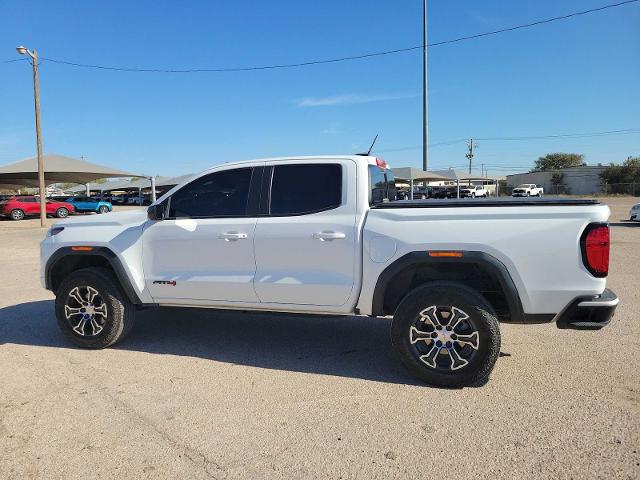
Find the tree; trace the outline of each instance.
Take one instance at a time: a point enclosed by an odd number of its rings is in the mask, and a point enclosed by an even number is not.
[[[640,157],[630,157],[620,165],[611,163],[600,175],[600,176],[604,183],[608,184],[625,183],[636,183],[640,182]]]
[[[537,172],[563,169],[564,168],[577,167],[586,165],[584,161],[584,154],[564,153],[550,153],[536,160],[535,165],[531,172]]]
[[[561,186],[563,185],[564,175],[563,173],[557,171],[552,174],[551,179],[551,184],[555,187],[555,191],[554,193],[558,194]]]

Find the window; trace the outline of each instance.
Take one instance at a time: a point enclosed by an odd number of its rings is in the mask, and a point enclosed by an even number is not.
[[[213,173],[195,180],[184,187],[171,196],[169,207],[169,218],[237,217],[241,217],[246,215],[249,190],[252,173],[252,168],[240,168]]]
[[[18,197],[18,201],[28,203],[35,203],[40,200],[38,200],[37,201],[35,197]]]
[[[309,214],[336,208],[342,204],[342,167],[338,164],[301,164],[299,165],[280,165],[274,167],[271,188],[270,214],[276,216]]]
[[[371,165],[369,168],[370,196],[370,205],[396,200],[397,191],[396,189],[394,177],[390,170],[384,170],[379,167]],[[414,186],[414,192],[416,189]]]

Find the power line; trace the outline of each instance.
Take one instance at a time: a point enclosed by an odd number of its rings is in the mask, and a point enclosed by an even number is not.
[[[509,137],[474,137],[475,140],[490,141],[521,141],[528,140],[551,139],[578,138],[587,138],[614,135],[619,135],[640,134],[640,129],[623,129],[617,130],[595,132],[572,133],[551,135],[529,136]],[[435,147],[452,145],[468,141],[465,139],[454,139],[435,143],[430,145],[430,148]],[[422,148],[421,146],[410,146],[379,150],[380,153],[412,150]]]
[[[45,57],[41,60],[59,64],[83,68],[129,72],[156,73],[213,73],[253,71],[303,67],[322,64],[326,64],[357,60],[409,52],[423,48],[423,44],[416,46],[329,59],[316,60],[294,63],[240,67],[172,69],[154,68],[122,67],[80,63]],[[640,1],[640,0],[626,0],[620,2],[586,10],[580,11],[523,24],[490,31],[427,44],[427,47],[434,47],[456,43],[537,26],[619,7]]]
[[[542,139],[565,138],[586,138],[610,135],[619,134],[623,135],[640,133],[640,129],[626,129],[624,130],[616,130],[600,132],[577,133],[569,134],[548,135],[534,136],[510,137],[478,137],[479,140],[488,141],[509,141],[532,140]]]

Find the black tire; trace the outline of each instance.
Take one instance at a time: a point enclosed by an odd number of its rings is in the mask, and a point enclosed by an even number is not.
[[[67,218],[69,215],[69,211],[68,209],[64,207],[61,207],[57,209],[55,215],[58,218]]]
[[[24,219],[25,217],[24,211],[20,209],[15,209],[10,212],[10,218],[15,221],[19,221]]]
[[[100,214],[108,213],[109,212],[109,208],[108,207],[103,205],[99,207],[98,212]]]
[[[401,302],[394,315],[391,332],[392,342],[403,363],[413,375],[431,385],[456,388],[481,384],[487,380],[499,355],[501,340],[498,321],[492,308],[484,298],[475,291],[460,284],[449,282],[435,282],[421,285],[409,293]],[[440,327],[439,331],[429,325],[431,317],[420,314],[428,311],[437,313],[436,317],[448,311],[450,324],[457,319],[456,328],[448,332],[448,324],[442,329],[443,322],[439,321]],[[450,335],[457,339],[464,337],[474,341],[466,342],[450,341],[436,345],[441,340],[427,339],[428,333],[434,335]],[[434,361],[428,357],[433,350],[437,350]],[[434,365],[430,366],[428,361],[433,361]],[[460,315],[460,311],[467,316]]]
[[[112,271],[105,268],[94,267],[75,271],[63,280],[56,293],[55,310],[59,327],[66,338],[74,344],[83,348],[96,349],[106,348],[125,338],[134,326],[135,320],[135,307],[129,300],[120,287],[117,280]],[[98,292],[97,296],[93,299],[94,308],[99,301],[99,309],[104,302],[105,315],[99,314],[92,315],[101,329],[97,332],[93,325],[93,320],[84,320],[84,315],[80,317],[76,314],[71,314],[68,320],[66,312],[70,312],[81,306],[72,293],[78,287],[76,294],[85,299],[83,292],[89,287]]]

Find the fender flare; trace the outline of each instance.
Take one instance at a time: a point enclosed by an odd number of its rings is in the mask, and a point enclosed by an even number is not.
[[[441,265],[460,263],[480,266],[497,280],[504,293],[510,314],[509,323],[545,323],[553,320],[554,314],[524,314],[522,303],[516,286],[506,266],[496,258],[484,252],[476,251],[462,251],[462,257],[431,257],[424,251],[415,251],[406,254],[392,263],[384,269],[378,278],[374,291],[372,303],[372,315],[385,315],[384,308],[384,301],[388,286],[395,276],[405,269],[417,265]]]
[[[71,258],[76,258],[80,256],[97,256],[105,258],[113,270],[125,294],[132,303],[136,305],[141,305],[143,304],[132,284],[128,275],[119,258],[113,251],[106,247],[96,246],[89,250],[73,250],[73,247],[62,247],[55,251],[48,260],[45,267],[45,284],[47,289],[53,291],[53,281],[52,277],[54,269],[62,262]]]

